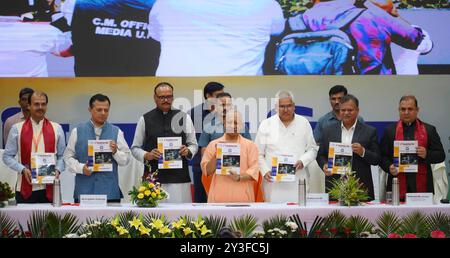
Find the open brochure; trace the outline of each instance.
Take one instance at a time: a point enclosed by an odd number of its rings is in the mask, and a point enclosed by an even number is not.
[[[276,182],[291,182],[295,181],[295,173],[296,171],[295,166],[296,160],[294,155],[290,154],[282,154],[272,157],[272,162],[271,175],[275,183]]]
[[[329,146],[328,159],[328,168],[332,174],[345,174],[346,172],[350,172],[352,163],[353,152],[352,149],[351,144],[347,144],[334,142],[330,142]]]
[[[394,166],[398,167],[399,173],[418,173],[418,158],[417,153],[418,141],[394,141]]]
[[[113,168],[113,157],[112,150],[110,147],[110,140],[88,140],[88,167],[91,168],[93,172],[112,172]]]
[[[218,143],[217,146],[216,158],[217,158],[216,170],[216,174],[225,175],[229,174],[230,169],[240,175],[240,145],[237,143]]]
[[[31,157],[31,161],[32,183],[35,184],[53,184],[56,174],[56,162],[55,153],[33,153]]]
[[[176,169],[183,168],[183,163],[182,158],[180,153],[180,149],[182,144],[182,140],[181,137],[157,137],[158,151],[162,154],[158,161],[158,169]]]

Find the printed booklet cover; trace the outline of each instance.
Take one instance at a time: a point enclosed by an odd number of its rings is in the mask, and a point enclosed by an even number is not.
[[[182,157],[179,152],[182,144],[182,140],[181,137],[157,137],[158,150],[162,153],[158,161],[158,169],[174,169],[183,168],[183,164]]]
[[[240,175],[240,145],[237,143],[217,143],[217,150],[216,157],[217,159],[216,174],[225,175],[229,174],[230,169]]]
[[[346,144],[334,142],[330,142],[329,146],[328,159],[328,169],[330,169],[333,174],[345,174],[346,172],[350,172],[351,168],[353,152],[352,149],[351,144]]]
[[[110,140],[88,140],[88,167],[92,168],[92,172],[112,172],[113,168],[113,156],[112,151],[110,147]]]

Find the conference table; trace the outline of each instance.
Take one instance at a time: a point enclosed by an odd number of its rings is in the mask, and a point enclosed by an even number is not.
[[[352,215],[360,215],[375,223],[377,218],[385,212],[390,211],[401,217],[415,211],[419,211],[424,214],[431,214],[437,212],[450,214],[450,204],[438,204],[427,206],[410,206],[406,205],[394,206],[381,203],[364,203],[359,206],[345,207],[334,203],[324,206],[301,206],[289,203],[251,203],[213,204],[206,204],[184,203],[180,204],[166,203],[160,203],[157,207],[151,208],[141,208],[129,203],[115,204],[109,205],[105,207],[84,207],[69,203],[59,207],[54,207],[50,204],[19,204],[16,206],[10,206],[0,209],[0,212],[5,214],[18,221],[21,225],[26,227],[27,221],[33,212],[38,211],[48,211],[63,215],[69,212],[78,218],[80,223],[84,223],[87,218],[110,218],[120,213],[132,211],[139,215],[156,214],[164,214],[168,220],[173,220],[177,219],[181,216],[187,215],[195,218],[199,215],[206,216],[217,216],[226,217],[228,222],[234,218],[246,215],[251,215],[255,216],[259,223],[279,215],[290,216],[296,214],[305,222],[310,225],[318,215],[323,217],[336,210],[341,212],[348,217]]]

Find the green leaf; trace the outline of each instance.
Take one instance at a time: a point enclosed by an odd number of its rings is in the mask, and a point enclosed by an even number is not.
[[[415,234],[418,237],[428,237],[427,233],[426,216],[420,212],[416,211],[409,214],[405,217],[402,220],[402,222],[399,230],[402,236],[403,235],[409,233]]]
[[[31,238],[40,238],[44,237],[45,223],[49,212],[47,211],[37,210],[39,211],[33,211],[30,217],[27,221],[27,227],[31,234]]]
[[[13,231],[18,229],[18,227],[15,221],[6,214],[7,213],[0,212],[0,238],[8,238],[15,237],[15,232]]]
[[[358,237],[360,236],[362,232],[372,232],[372,230],[374,226],[368,219],[358,215],[355,216],[350,216],[350,218],[348,218],[346,223],[346,227],[351,230],[352,237]]]
[[[430,237],[432,231],[439,230],[444,232],[446,236],[450,236],[450,215],[448,214],[443,213],[439,212],[435,212],[427,216],[426,220],[427,236]]]
[[[344,235],[340,234],[342,233],[345,226],[347,222],[347,218],[346,217],[341,211],[337,210],[335,210],[325,217],[321,228],[322,231],[327,232],[328,236],[332,238],[336,237],[340,237]],[[336,231],[336,233],[332,233],[332,231]]]
[[[254,230],[256,229],[257,225],[257,219],[252,215],[247,215],[238,218],[234,218],[230,226],[233,231],[241,233],[243,238],[248,238],[252,236]]]
[[[387,238],[388,235],[392,233],[396,233],[398,234],[400,229],[401,223],[401,219],[399,219],[397,215],[391,211],[388,211],[383,213],[383,214],[379,216],[376,222],[377,226],[378,226],[379,232],[380,237]]]
[[[217,238],[218,236],[218,234],[222,228],[226,227],[227,222],[227,218],[226,217],[216,216],[209,216],[204,218],[205,224],[208,228],[209,229],[211,229],[213,237]]]

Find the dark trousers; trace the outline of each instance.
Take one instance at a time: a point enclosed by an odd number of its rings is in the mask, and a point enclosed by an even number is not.
[[[207,196],[203,185],[201,180],[202,176],[202,172],[200,167],[198,166],[193,166],[193,172],[194,192],[194,202],[197,203],[206,203],[207,201]]]
[[[46,196],[46,190],[44,189],[42,190],[33,191],[31,196],[27,199],[24,199],[21,194],[21,193],[16,191],[16,196],[15,194],[16,202],[19,203],[50,203]]]

